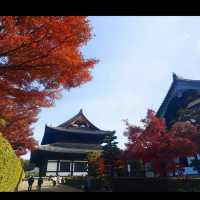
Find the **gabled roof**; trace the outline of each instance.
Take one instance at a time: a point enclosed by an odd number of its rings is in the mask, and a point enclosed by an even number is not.
[[[67,128],[80,129],[84,129],[93,130],[100,131],[100,129],[98,128],[89,121],[83,113],[82,109],[81,109],[78,114],[75,115],[75,116],[63,123],[58,126],[59,127],[67,129]],[[77,123],[81,124],[80,125],[79,127],[74,126],[74,125],[78,125]],[[84,127],[81,127],[81,125],[84,125]]]
[[[177,76],[174,72],[173,77],[173,81],[168,92],[157,113],[157,116],[160,117],[165,117],[166,111],[167,113],[168,106],[170,102],[174,97],[180,93],[181,93],[188,90],[199,90],[200,92],[200,80],[195,80],[185,79],[181,77]]]
[[[76,143],[95,144],[99,144],[103,143],[104,140],[107,135],[110,135],[115,133],[115,131],[108,131],[102,130],[93,125],[90,121],[86,118],[81,110],[79,113],[69,120],[56,127],[45,126],[45,131],[41,144],[42,145],[57,143]]]
[[[104,140],[107,135],[114,134],[114,131],[91,131],[71,129],[66,129],[59,127],[52,127],[46,126],[45,128],[45,132],[42,140],[41,145],[56,143],[60,142],[65,143],[76,143],[95,144],[99,144],[103,143]]]

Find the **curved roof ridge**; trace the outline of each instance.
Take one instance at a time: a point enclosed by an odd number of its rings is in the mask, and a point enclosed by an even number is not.
[[[78,113],[73,117],[65,122],[57,126],[57,127],[61,127],[68,126],[75,120],[80,116],[84,118],[90,125],[93,129],[100,131],[102,130],[97,127],[89,120],[88,119],[83,113],[83,111],[84,110],[80,109],[79,113]]]
[[[173,73],[173,80],[176,81],[180,81],[193,82],[200,82],[200,80],[197,80],[185,78],[176,74],[177,73]]]
[[[180,80],[184,79],[184,78],[180,76],[175,73],[173,73],[173,80]]]
[[[79,116],[82,112],[82,109],[80,109],[79,113],[78,113],[74,116],[72,117],[68,120],[64,122],[57,126],[58,127],[60,127],[66,124],[72,122],[70,121],[74,121],[72,120]]]

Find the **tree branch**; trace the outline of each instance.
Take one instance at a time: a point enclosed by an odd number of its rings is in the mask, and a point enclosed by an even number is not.
[[[32,62],[42,59],[47,58],[53,51],[61,46],[66,42],[73,37],[77,35],[77,33],[75,34],[73,34],[65,38],[64,40],[54,47],[50,49],[43,55],[39,56],[37,55],[35,58],[31,59],[28,60],[18,64],[0,64],[0,71],[4,71],[9,69],[10,70],[27,70],[27,69],[40,67],[52,65],[52,64],[35,65],[31,65],[23,66],[25,65]]]
[[[33,40],[32,42],[28,43],[21,42],[23,43],[19,46],[15,48],[2,53],[0,53],[0,57],[7,56],[9,56],[9,54],[18,50],[25,47],[29,46],[34,43],[37,43],[41,41],[46,37],[48,32],[46,32],[43,37],[38,40]],[[41,26],[31,32],[30,34],[32,34],[36,33],[36,32],[46,26],[44,25]]]

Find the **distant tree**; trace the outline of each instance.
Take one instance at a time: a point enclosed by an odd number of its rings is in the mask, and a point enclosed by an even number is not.
[[[116,164],[117,161],[120,160],[121,154],[121,150],[120,150],[117,145],[119,143],[117,142],[116,141],[117,138],[114,133],[105,137],[103,148],[102,157],[104,161],[105,167],[105,173],[108,175],[113,176],[115,172]]]
[[[6,127],[0,129],[3,134],[11,144],[17,155],[21,155],[26,154],[27,150],[35,149],[36,143],[32,136],[33,134],[32,124],[37,121],[38,114],[41,108],[53,106],[56,99],[60,97],[60,91],[63,89],[70,89],[81,85],[91,79],[90,71],[97,60],[84,58],[81,52],[81,47],[87,43],[91,37],[91,29],[87,17],[81,16],[0,16],[0,105],[0,115],[6,122]]]
[[[129,141],[127,145],[126,153],[129,158],[138,160],[142,160],[144,164],[147,163],[151,163],[155,172],[161,176],[167,176],[168,173],[183,167],[183,166],[175,161],[179,158],[186,156],[192,156],[196,154],[198,150],[197,145],[193,142],[193,138],[198,134],[197,128],[189,122],[178,122],[174,124],[170,130],[167,130],[163,119],[157,118],[154,111],[149,110],[146,118],[142,121],[144,125],[143,127],[135,126],[131,125],[127,122],[128,137]]]

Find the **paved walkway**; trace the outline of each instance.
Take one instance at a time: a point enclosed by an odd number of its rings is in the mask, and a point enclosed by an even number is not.
[[[59,185],[61,184],[54,186],[51,185],[53,184],[49,181],[44,181],[44,184],[43,184],[41,192],[83,192],[82,190],[68,186],[64,185]],[[27,181],[23,181],[20,185],[18,191],[21,192],[27,192],[28,185]],[[33,186],[32,191],[33,192],[37,192],[37,186],[36,182],[37,182],[36,180]]]
[[[42,192],[84,192],[82,190],[75,188],[65,185],[58,185],[54,187],[53,186],[46,188],[42,189]]]

